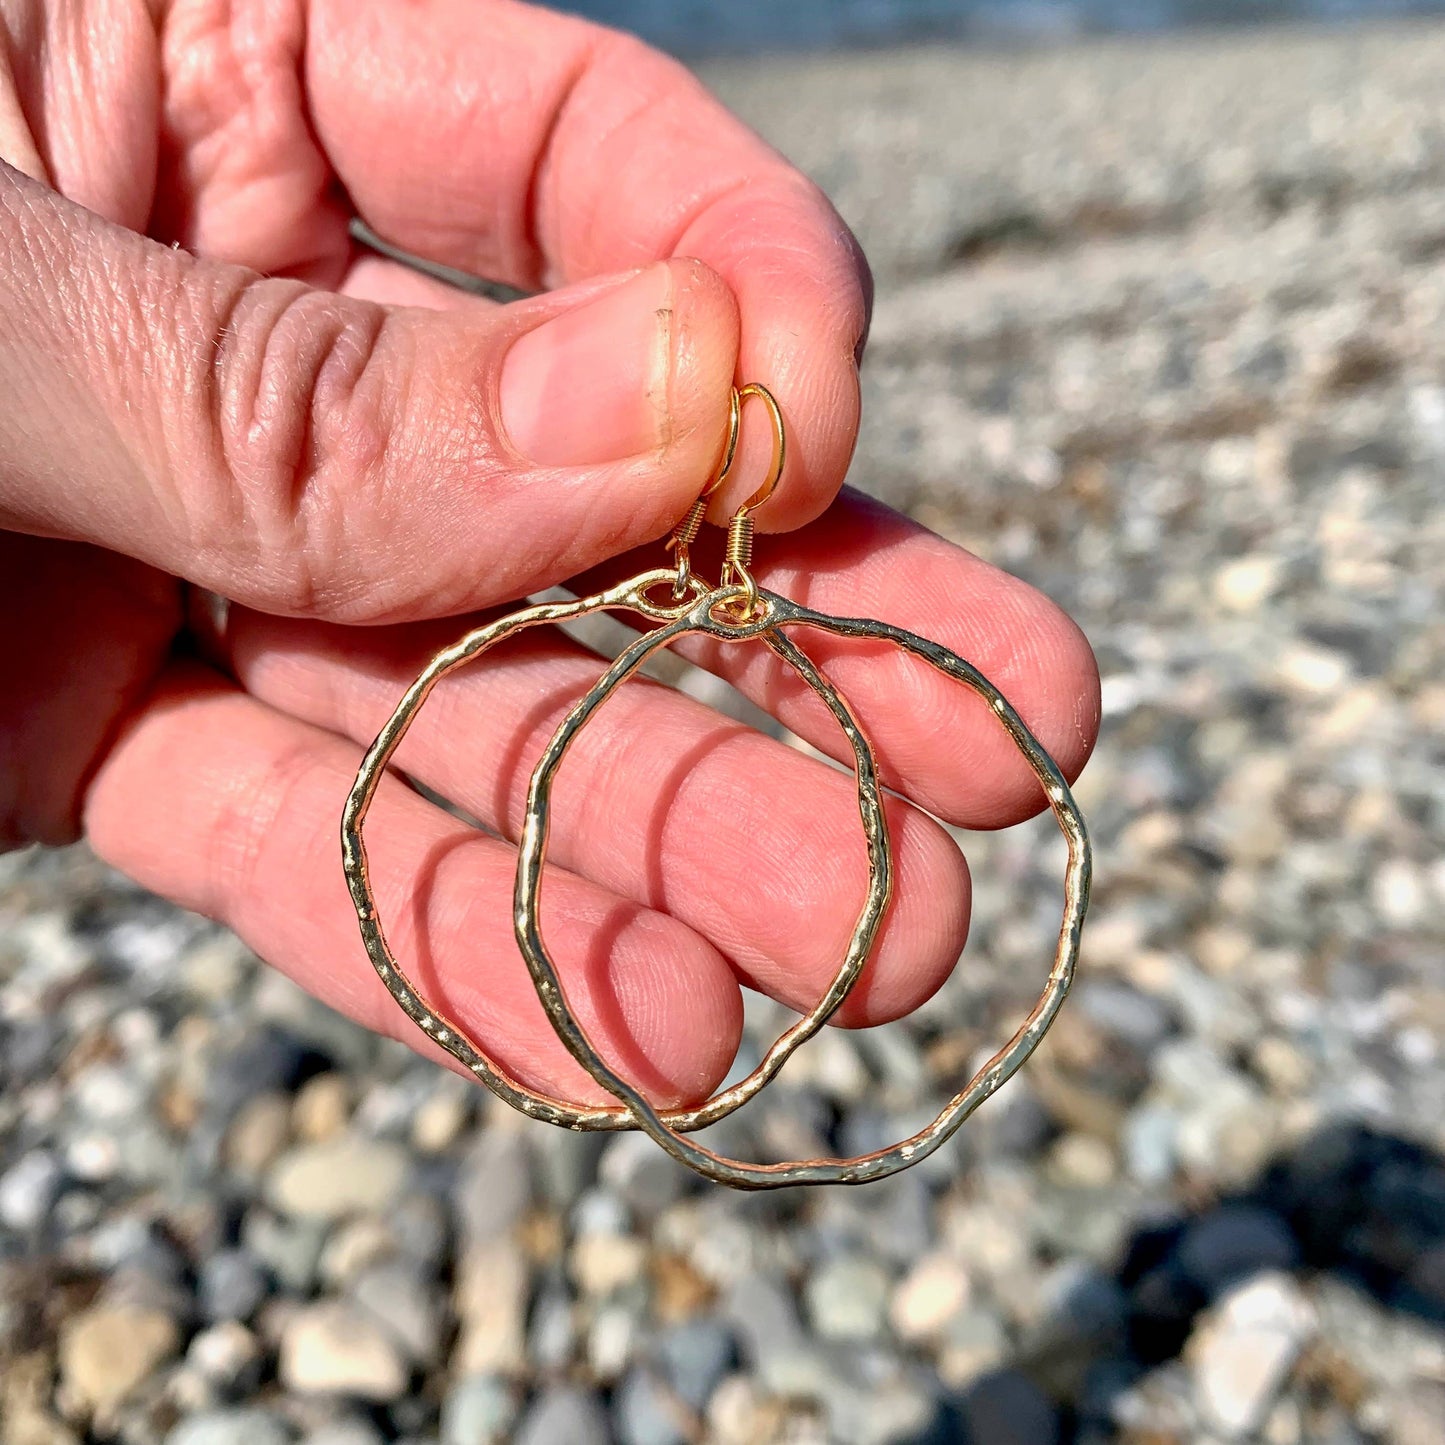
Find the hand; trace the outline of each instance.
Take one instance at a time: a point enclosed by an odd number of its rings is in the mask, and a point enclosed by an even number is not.
[[[360,753],[426,656],[485,609],[591,571],[658,565],[657,540],[698,493],[715,462],[733,379],[769,384],[790,420],[792,456],[777,496],[762,513],[761,582],[827,611],[878,616],[939,638],[992,675],[1071,776],[1089,753],[1097,718],[1097,675],[1079,631],[1041,595],[883,508],[838,490],[854,443],[870,283],[856,244],[821,194],[716,104],[684,70],[625,37],[509,1],[173,0],[150,13],[140,0],[3,0],[11,68],[0,75],[0,550],[9,622],[0,638],[0,842],[63,842],[83,832],[101,856],[157,892],[228,923],[270,962],[366,1026],[420,1042],[367,964],[342,880],[336,829]],[[632,684],[583,735],[559,780],[542,919],[577,1012],[604,1052],[662,1104],[698,1099],[725,1074],[740,1033],[740,983],[804,1008],[833,975],[861,900],[865,865],[853,786],[845,776],[659,685]],[[405,741],[400,765],[499,836],[465,826],[395,778],[384,780],[367,823],[374,878],[392,945],[430,996],[516,1076],[581,1102],[606,1101],[552,1036],[511,938],[512,847],[532,758],[600,663],[564,635],[532,632],[439,690]],[[994,720],[972,696],[896,653],[810,639],[811,650],[858,709],[899,798],[890,804],[899,894],[844,1022],[884,1021],[921,1003],[953,967],[967,930],[968,871],[932,814],[971,827],[1002,826],[1038,810],[1043,797]],[[758,648],[689,651],[818,747],[840,752],[830,718]],[[349,245],[352,210],[398,246],[544,294],[503,308],[450,292]],[[233,599],[221,669],[186,649],[180,578]],[[745,492],[765,465],[766,428],[748,423],[738,471]]]

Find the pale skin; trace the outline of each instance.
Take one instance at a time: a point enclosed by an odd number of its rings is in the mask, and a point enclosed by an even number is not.
[[[7,619],[0,643],[0,844],[62,843],[79,837],[143,885],[231,926],[272,965],[371,1029],[418,1041],[366,961],[341,874],[336,827],[361,752],[429,653],[517,597],[558,584],[580,588],[664,561],[658,540],[708,481],[734,382],[766,382],[789,418],[791,458],[776,496],[760,514],[759,581],[825,612],[879,617],[953,647],[995,680],[1072,779],[1098,728],[1097,670],[1082,634],[1049,600],[1014,578],[841,486],[859,423],[858,370],[872,287],[858,247],[826,199],[674,64],[628,38],[506,0],[67,0],[0,3],[0,547]],[[636,683],[608,705],[576,745],[559,779],[542,919],[577,1015],[606,1055],[662,1105],[697,1101],[725,1075],[739,1038],[743,986],[805,1007],[832,978],[861,900],[867,867],[849,778],[668,688]],[[393,947],[428,996],[523,1082],[581,1103],[609,1101],[555,1041],[510,936],[513,846],[533,757],[601,664],[561,633],[533,631],[438,690],[402,747],[400,766],[486,825],[479,833],[388,777],[367,820],[376,892]],[[1043,794],[985,707],[931,671],[885,649],[804,639],[874,738],[890,801],[899,890],[876,954],[839,1021],[858,1027],[899,1017],[929,997],[954,965],[968,930],[969,872],[935,817],[971,828],[1005,827],[1039,810]],[[844,754],[830,718],[764,648],[688,650],[811,743]],[[504,307],[465,297],[353,248],[346,225],[354,212],[402,248],[542,294]],[[182,580],[234,600],[221,652],[186,646]],[[754,415],[718,519],[766,467],[766,429]]]

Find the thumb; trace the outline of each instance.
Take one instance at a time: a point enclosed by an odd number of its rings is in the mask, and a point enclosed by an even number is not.
[[[663,534],[704,486],[722,437],[738,348],[738,309],[725,283],[699,262],[676,259],[500,308],[475,301],[448,312],[385,307],[192,257],[110,224],[0,163],[0,397],[0,527],[104,544],[258,609],[350,621],[391,621],[474,608],[549,586],[615,553]]]

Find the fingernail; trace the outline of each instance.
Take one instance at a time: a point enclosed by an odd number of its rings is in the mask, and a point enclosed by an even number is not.
[[[619,460],[655,450],[667,440],[668,395],[672,350],[672,270],[660,263],[643,270],[628,281],[554,317],[514,341],[504,361],[500,381],[501,420],[514,447],[540,465],[574,466]]]

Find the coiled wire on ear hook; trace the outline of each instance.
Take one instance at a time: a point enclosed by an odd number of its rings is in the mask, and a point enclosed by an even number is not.
[[[739,390],[735,387],[730,392],[729,422],[718,464],[709,483],[673,530],[666,545],[668,550],[674,552],[677,562],[677,574],[673,589],[673,599],[679,601],[687,594],[692,575],[689,551],[701,530],[711,497],[727,480],[734,464],[740,434],[741,398]]]
[[[740,506],[728,522],[725,556],[720,582],[723,588],[741,584],[747,591],[734,607],[731,614],[739,621],[749,621],[758,617],[761,603],[758,586],[751,572],[755,531],[754,512],[768,501],[777,489],[786,462],[786,433],[781,411],[775,398],[767,388],[757,383],[751,383],[736,391],[739,405],[750,396],[762,401],[769,413],[773,432],[773,453],[769,471],[761,486]]]

